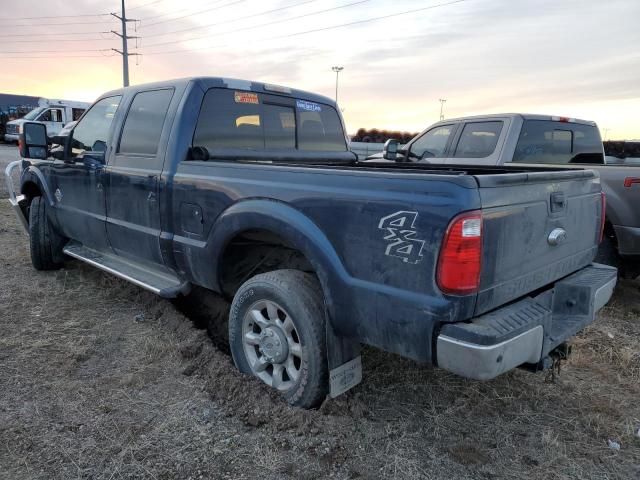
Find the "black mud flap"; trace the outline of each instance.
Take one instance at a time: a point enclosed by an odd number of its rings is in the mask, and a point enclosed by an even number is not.
[[[360,343],[336,334],[330,322],[326,322],[326,335],[327,357],[329,371],[330,393],[330,397],[334,398],[344,393],[361,382],[362,375],[361,347]]]

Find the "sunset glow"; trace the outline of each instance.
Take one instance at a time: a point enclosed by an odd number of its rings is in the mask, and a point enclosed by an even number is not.
[[[640,2],[633,0],[537,0],[469,0],[460,2],[403,0],[339,1],[231,1],[130,0],[127,16],[141,20],[140,24],[129,23],[130,35],[141,37],[137,50],[130,39],[130,50],[143,56],[130,58],[131,83],[140,83],[193,75],[227,76],[282,84],[334,97],[335,79],[332,65],[344,66],[339,82],[340,102],[350,133],[361,127],[418,131],[439,119],[439,98],[446,98],[446,117],[503,112],[547,113],[595,120],[609,139],[640,138]],[[111,16],[89,17],[93,24],[43,26],[14,18],[34,15],[72,15],[119,12],[120,1],[79,0],[75,2],[22,0],[1,18],[2,32],[0,92],[91,101],[103,92],[122,86],[122,59],[111,48],[122,49],[119,38],[102,32],[119,29],[119,23]],[[352,23],[431,6],[435,8],[362,23]],[[81,33],[87,36],[43,35],[48,34]],[[86,54],[90,57],[66,58]],[[74,38],[86,41],[61,41]],[[105,50],[87,53],[80,50]]]

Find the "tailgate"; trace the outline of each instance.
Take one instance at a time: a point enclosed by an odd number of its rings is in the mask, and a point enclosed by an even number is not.
[[[475,315],[481,314],[551,283],[591,263],[597,252],[601,218],[601,191],[598,174],[591,170],[521,172],[511,174],[475,176],[479,185],[483,216],[483,262]]]

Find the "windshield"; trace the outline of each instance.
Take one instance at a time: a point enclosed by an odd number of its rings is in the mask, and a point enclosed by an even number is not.
[[[26,120],[31,120],[35,119],[38,115],[44,111],[46,107],[39,107],[27,113],[23,118]]]

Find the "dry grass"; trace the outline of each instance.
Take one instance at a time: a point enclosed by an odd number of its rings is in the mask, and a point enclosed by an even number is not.
[[[320,478],[475,479],[479,478],[540,479],[640,479],[640,387],[639,383],[640,283],[624,281],[596,323],[576,339],[573,357],[554,384],[545,381],[545,376],[516,371],[485,383],[464,380],[443,371],[423,367],[393,355],[369,349],[364,352],[365,380],[358,388],[312,412],[291,409],[259,382],[238,374],[227,355],[214,347],[207,335],[170,303],[74,261],[58,272],[38,273],[31,268],[24,237],[4,200],[0,202],[0,479],[244,478],[281,479]],[[621,443],[620,451],[609,449],[607,439]]]

